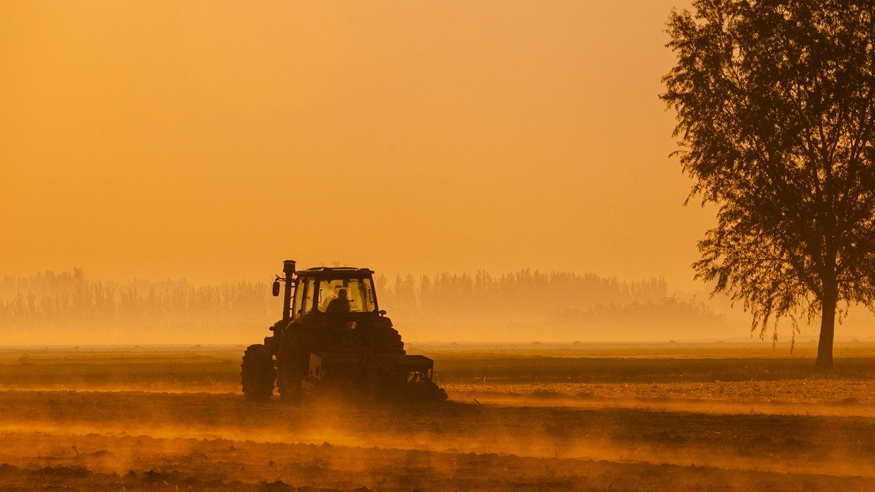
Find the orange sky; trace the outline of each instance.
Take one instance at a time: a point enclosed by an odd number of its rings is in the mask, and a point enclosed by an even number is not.
[[[657,98],[661,77],[675,62],[662,29],[675,1],[281,2],[112,2],[0,2],[0,275],[30,275],[43,270],[68,271],[78,265],[91,279],[186,278],[192,281],[270,280],[287,257],[307,266],[340,262],[388,274],[487,271],[499,274],[523,268],[590,272],[629,280],[662,274],[676,288],[698,288],[689,265],[698,258],[695,242],[714,221],[712,211],[682,205],[691,184],[672,158],[674,117]]]

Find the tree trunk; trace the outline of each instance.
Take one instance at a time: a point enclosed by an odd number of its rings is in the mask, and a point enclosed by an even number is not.
[[[833,349],[835,322],[835,318],[837,303],[837,293],[835,288],[826,288],[824,291],[824,298],[822,304],[822,317],[817,356],[816,367],[827,370],[833,368]]]

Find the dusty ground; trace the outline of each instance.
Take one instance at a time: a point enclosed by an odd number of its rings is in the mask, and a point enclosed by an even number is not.
[[[741,354],[693,358],[678,354],[605,354],[595,359],[575,353],[523,353],[435,350],[437,375],[454,401],[435,407],[363,408],[322,401],[297,408],[274,401],[258,404],[244,401],[237,387],[239,356],[237,347],[126,349],[0,349],[0,490],[402,490],[875,490],[875,358],[863,352],[838,360],[839,370],[829,375],[814,373],[808,359]]]

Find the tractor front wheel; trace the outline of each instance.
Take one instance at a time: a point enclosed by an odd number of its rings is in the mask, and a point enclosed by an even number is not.
[[[277,384],[279,392],[283,401],[291,403],[300,403],[306,395],[301,383],[308,377],[309,365],[310,347],[307,343],[307,337],[295,332],[290,332],[283,337],[277,357]]]

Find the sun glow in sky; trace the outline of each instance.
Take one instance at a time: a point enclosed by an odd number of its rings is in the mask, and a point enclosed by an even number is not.
[[[657,97],[663,89],[660,79],[674,63],[663,26],[676,1],[288,2],[122,2],[114,1],[0,2],[0,274],[21,275],[80,267],[93,279],[186,278],[195,282],[269,279],[287,258],[306,266],[340,263],[369,267],[386,274],[489,271],[498,274],[525,268],[597,273],[632,280],[662,274],[675,288],[697,288],[690,265],[697,257],[696,241],[713,222],[713,210],[682,206],[691,184],[672,157],[674,116]]]

